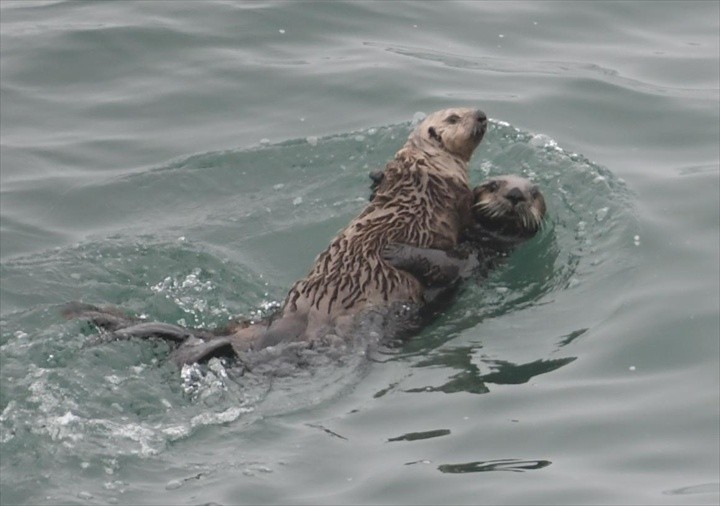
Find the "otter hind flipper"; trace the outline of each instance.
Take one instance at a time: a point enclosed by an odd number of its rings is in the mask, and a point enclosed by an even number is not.
[[[172,324],[157,322],[143,322],[111,331],[102,331],[97,334],[88,337],[84,346],[94,346],[114,341],[120,341],[129,340],[134,338],[141,339],[148,339],[155,338],[162,339],[168,342],[173,346],[181,345],[188,340],[192,339],[201,340],[208,340],[213,338],[213,334],[207,330],[201,329],[190,329]]]
[[[175,344],[181,344],[191,338],[195,338],[199,341],[210,340],[216,336],[210,331],[203,329],[192,329],[173,324],[158,322],[147,322],[126,315],[120,309],[111,307],[101,307],[79,302],[70,302],[61,308],[61,314],[67,319],[79,319],[87,321],[99,328],[101,333],[89,337],[86,344],[90,346],[118,340],[159,338]]]
[[[145,339],[154,337],[177,343],[182,343],[187,339],[194,336],[193,330],[171,324],[155,322],[147,322],[141,323],[117,330],[112,332],[116,340],[127,340],[133,338]]]
[[[170,358],[180,367],[185,364],[206,361],[214,357],[237,357],[248,351],[257,351],[271,348],[281,343],[291,343],[302,339],[307,325],[305,320],[294,315],[279,318],[270,323],[242,326],[229,335],[221,335],[210,338],[198,339],[195,334],[188,336],[177,349],[172,352]]]
[[[66,319],[80,319],[89,321],[101,329],[111,332],[123,328],[128,327],[140,322],[139,318],[130,317],[117,308],[109,307],[101,307],[76,301],[65,304],[61,310],[62,316]]]
[[[222,336],[206,341],[191,336],[182,343],[178,348],[171,352],[170,359],[179,367],[188,364],[203,362],[215,357],[226,357],[231,358],[236,356],[232,340],[232,336]]]

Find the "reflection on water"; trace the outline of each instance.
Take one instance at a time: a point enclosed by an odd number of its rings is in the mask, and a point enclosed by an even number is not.
[[[544,460],[526,460],[504,459],[497,459],[499,460],[481,461],[457,464],[446,464],[438,466],[438,470],[444,473],[456,474],[461,473],[485,472],[492,471],[503,471],[522,472],[530,470],[542,469],[550,465],[552,461]]]
[[[448,393],[465,392],[479,394],[490,392],[487,384],[518,384],[527,383],[533,377],[553,371],[574,361],[577,357],[569,357],[557,359],[540,359],[522,364],[517,364],[507,361],[495,359],[479,359],[482,363],[487,365],[493,372],[482,374],[478,366],[473,363],[475,352],[481,347],[473,346],[468,346],[439,350],[430,357],[417,363],[414,367],[432,367],[441,366],[453,369],[460,369],[462,371],[450,377],[448,381],[438,386],[428,386],[403,390],[405,392],[441,392]]]
[[[443,436],[450,435],[451,431],[447,429],[437,429],[428,431],[407,433],[400,436],[388,439],[389,442],[402,441],[413,441],[434,438]]]
[[[315,424],[307,423],[308,424],[304,424],[309,427],[318,429],[334,437],[344,440],[348,440],[349,439],[319,424]]]
[[[568,345],[576,339],[586,333],[590,329],[586,328],[582,328],[571,332],[561,338],[561,339],[558,343],[558,347],[563,347]]]
[[[665,491],[664,490],[663,494],[668,495],[681,495],[704,494],[716,494],[720,493],[720,483],[706,483],[697,485],[684,487]]]
[[[499,384],[519,384],[526,383],[533,377],[553,371],[576,360],[576,357],[567,357],[567,358],[543,360],[538,360],[523,364],[515,364],[501,360],[488,360],[486,363],[496,371],[482,376],[480,378],[483,382]]]

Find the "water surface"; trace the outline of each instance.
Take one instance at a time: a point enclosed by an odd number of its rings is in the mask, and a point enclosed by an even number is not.
[[[0,278],[0,500],[1,504],[407,503],[432,504],[715,504],[720,500],[720,78],[720,14],[717,2],[364,2],[1,2],[0,7]],[[219,325],[230,316],[270,312],[335,233],[363,208],[369,193],[367,172],[382,167],[406,139],[416,113],[465,105],[482,107],[493,122],[471,165],[473,183],[493,174],[519,173],[538,181],[549,202],[548,226],[483,284],[469,283],[446,314],[400,350],[371,357],[356,356],[287,375],[232,377],[220,362],[182,374],[165,360],[169,349],[163,343],[129,342],[84,349],[87,327],[60,319],[57,308],[69,299],[118,305],[154,319],[203,326]]]

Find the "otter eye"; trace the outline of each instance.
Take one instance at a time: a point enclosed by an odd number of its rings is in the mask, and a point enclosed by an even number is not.
[[[484,185],[485,189],[486,189],[491,192],[493,192],[497,191],[499,187],[499,183],[495,181],[490,181]]]
[[[453,114],[446,118],[446,121],[451,124],[456,124],[460,119],[459,115]]]
[[[530,195],[534,198],[537,198],[539,195],[540,194],[539,189],[537,186],[533,186],[530,191]]]

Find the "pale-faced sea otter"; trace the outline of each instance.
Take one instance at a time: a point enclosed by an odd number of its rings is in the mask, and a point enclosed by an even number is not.
[[[383,253],[383,258],[397,268],[410,272],[425,285],[424,301],[427,306],[449,301],[451,292],[461,280],[472,277],[483,278],[509,255],[516,247],[536,235],[542,226],[546,211],[546,202],[537,185],[526,179],[515,175],[504,175],[485,180],[473,190],[475,201],[472,207],[473,220],[462,231],[459,245],[451,249],[426,248],[405,244],[388,244]],[[384,176],[377,173],[372,173],[373,187],[377,186]]]

